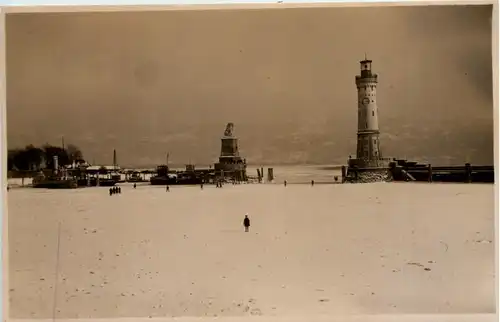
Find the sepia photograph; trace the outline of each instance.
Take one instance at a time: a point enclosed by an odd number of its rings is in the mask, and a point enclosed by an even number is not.
[[[493,5],[379,5],[294,6],[278,4],[261,8],[159,9],[65,12],[12,12],[5,15],[7,174],[6,189],[8,225],[8,303],[10,319],[213,318],[278,318],[368,315],[459,314],[496,315],[494,101],[492,41]]]

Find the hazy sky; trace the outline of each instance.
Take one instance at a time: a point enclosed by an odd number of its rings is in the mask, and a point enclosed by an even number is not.
[[[180,11],[111,13],[20,14],[7,16],[7,110],[9,147],[46,143],[59,144],[64,134],[66,142],[78,145],[90,161],[112,163],[112,150],[116,147],[120,165],[149,165],[163,162],[169,150],[172,162],[207,164],[216,160],[220,151],[220,138],[227,122],[234,122],[242,154],[250,163],[341,163],[356,152],[357,97],[354,79],[359,70],[359,62],[366,52],[379,76],[378,99],[382,152],[385,156],[429,160],[435,164],[493,163],[493,110],[491,32],[492,6],[421,6],[411,7]]]

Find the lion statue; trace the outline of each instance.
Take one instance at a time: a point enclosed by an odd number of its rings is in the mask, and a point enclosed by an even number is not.
[[[224,135],[224,136],[229,137],[231,137],[233,134],[233,130],[234,124],[232,123],[228,123],[225,130]]]

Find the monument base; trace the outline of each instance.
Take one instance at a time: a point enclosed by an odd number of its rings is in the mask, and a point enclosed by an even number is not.
[[[233,163],[219,162],[214,165],[215,170],[221,177],[228,178],[238,181],[247,181],[246,164],[241,162]]]

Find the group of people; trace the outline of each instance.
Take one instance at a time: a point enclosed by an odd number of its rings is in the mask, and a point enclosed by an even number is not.
[[[121,194],[121,188],[119,187],[115,187],[117,186],[110,188],[109,191],[109,195],[111,196],[115,194]]]

